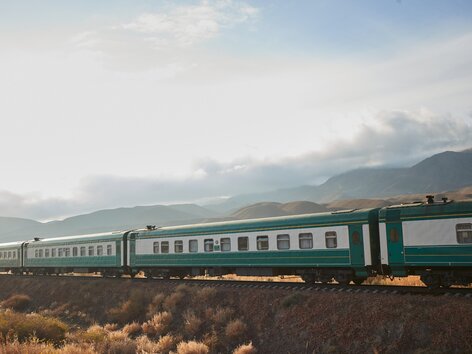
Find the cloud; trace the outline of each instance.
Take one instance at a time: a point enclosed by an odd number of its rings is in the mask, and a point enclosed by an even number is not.
[[[221,31],[226,28],[230,28],[238,24],[252,20],[258,15],[258,9],[247,4],[237,1],[226,0],[224,1],[202,1],[196,5],[184,5],[173,7],[169,7],[158,12],[153,12],[143,13],[130,22],[117,26],[113,26],[115,30],[124,30],[144,34],[147,41],[152,42],[158,47],[179,46],[183,47],[193,45],[213,38],[219,35]]]
[[[470,121],[457,119],[423,110],[417,111],[385,111],[378,113],[375,120],[364,124],[351,139],[333,141],[333,145],[326,149],[290,158],[272,161],[243,158],[226,163],[222,163],[211,160],[200,160],[194,167],[194,174],[186,178],[161,178],[127,177],[106,175],[90,176],[83,179],[74,197],[69,199],[42,199],[35,195],[22,196],[4,191],[0,193],[0,215],[9,216],[20,216],[41,219],[47,219],[105,208],[176,202],[192,202],[204,199],[268,191],[276,189],[312,184],[319,184],[331,176],[354,168],[382,166],[409,166],[433,154],[446,150],[461,150],[469,147],[472,140],[472,126]]]

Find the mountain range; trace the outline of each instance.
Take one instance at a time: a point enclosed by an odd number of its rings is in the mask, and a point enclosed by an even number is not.
[[[441,194],[456,199],[472,198],[472,149],[460,152],[444,152],[426,159],[411,167],[405,168],[392,168],[358,169],[334,176],[319,186],[301,186],[264,193],[235,196],[219,204],[204,206],[188,204],[141,206],[96,211],[92,213],[72,217],[62,220],[43,223],[23,218],[0,217],[0,242],[30,239],[34,237],[47,237],[139,228],[149,225],[157,225],[161,226],[224,220],[230,220],[310,213],[351,208],[380,207],[406,201],[421,200],[427,194]]]

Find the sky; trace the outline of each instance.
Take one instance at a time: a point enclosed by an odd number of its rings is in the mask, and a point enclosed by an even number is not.
[[[355,168],[385,166],[411,166],[427,156],[446,150],[457,151],[472,147],[472,11],[471,1],[373,0],[240,1],[234,0],[159,1],[108,1],[0,0],[0,215],[47,220],[113,207],[190,202],[212,202],[236,195],[324,182],[330,176]]]

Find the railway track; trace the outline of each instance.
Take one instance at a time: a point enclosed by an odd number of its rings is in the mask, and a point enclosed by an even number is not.
[[[11,277],[24,279],[33,278],[58,278],[66,280],[79,281],[132,281],[138,283],[152,283],[166,285],[179,285],[183,284],[192,286],[222,288],[250,289],[281,290],[307,292],[341,293],[362,294],[408,295],[438,296],[451,297],[459,297],[472,298],[472,288],[448,288],[430,289],[426,287],[416,286],[380,285],[359,285],[323,284],[319,283],[311,284],[296,282],[247,281],[245,280],[212,280],[190,279],[156,279],[140,278],[110,277],[104,278],[100,276],[54,275],[49,276],[39,275],[22,275],[0,274],[0,277]]]

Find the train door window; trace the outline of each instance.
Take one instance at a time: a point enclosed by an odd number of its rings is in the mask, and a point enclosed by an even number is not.
[[[38,257],[41,258],[43,257],[43,249],[39,249],[38,252]]]
[[[226,252],[231,251],[231,242],[230,238],[221,238],[220,241],[221,246],[221,250],[222,252]]]
[[[472,223],[462,223],[456,225],[457,242],[460,243],[472,243]]]
[[[198,240],[189,240],[189,252],[196,253],[194,252],[198,252]]]
[[[73,247],[72,252],[73,257],[77,257],[78,255],[78,247]]]
[[[361,239],[360,234],[358,231],[354,231],[352,234],[352,240],[353,244],[359,244],[361,243]]]
[[[174,241],[174,252],[177,253],[182,253],[183,251],[183,241],[181,240],[178,240]]]
[[[51,250],[51,257],[56,257],[56,250],[57,249],[53,248]]]
[[[107,256],[111,256],[112,254],[112,245],[107,245]]]
[[[212,239],[205,239],[204,242],[204,251],[207,252],[213,252],[214,244],[214,240]]]
[[[248,251],[249,247],[248,237],[239,237],[238,240],[238,251]]]
[[[398,232],[397,228],[393,227],[390,230],[389,234],[389,238],[392,243],[397,243],[399,240]]]
[[[82,257],[86,256],[86,248],[85,246],[81,246],[80,249],[80,256]]]
[[[257,249],[260,250],[267,250],[269,249],[269,245],[268,236],[264,235],[262,236],[257,236],[257,240],[256,238],[257,244]]]
[[[153,252],[154,254],[158,254],[159,252],[159,242],[157,241],[155,242],[153,242]]]
[[[164,253],[169,253],[169,242],[167,241],[162,241],[161,244],[161,252]]]
[[[329,231],[325,233],[325,236],[326,248],[337,248],[337,233],[334,231]]]
[[[45,252],[45,258],[49,258],[50,254],[50,249],[45,249],[44,254]]]
[[[299,248],[302,249],[312,249],[313,247],[313,237],[312,233],[300,233],[299,236]]]
[[[94,256],[94,246],[89,246],[88,249],[88,256]]]
[[[103,247],[102,245],[98,245],[97,248],[97,256],[103,256]]]
[[[290,236],[287,234],[280,234],[282,235],[277,235],[277,248],[280,250],[286,249],[290,249]]]

